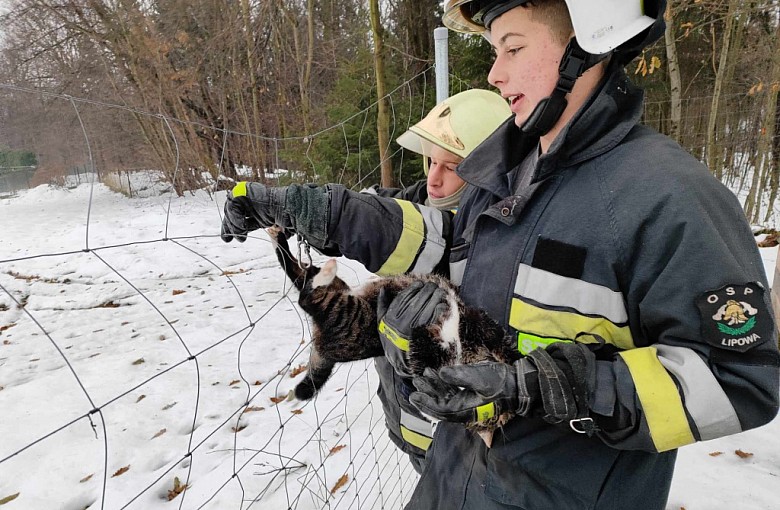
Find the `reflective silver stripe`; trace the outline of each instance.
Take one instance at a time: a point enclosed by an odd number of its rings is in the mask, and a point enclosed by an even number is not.
[[[433,430],[432,423],[423,419],[410,414],[402,409],[400,409],[400,424],[410,430],[426,437],[431,438],[433,435]]]
[[[590,283],[577,279],[562,276],[526,265],[522,263],[518,269],[518,274],[514,290],[516,294],[542,304],[551,306],[571,308],[582,314],[601,316],[616,324],[626,323],[628,319],[624,301],[621,293],[602,286]]]
[[[449,278],[455,285],[460,285],[463,279],[464,274],[466,265],[468,259],[464,259],[459,261],[449,263],[449,269],[450,273]]]
[[[442,235],[443,225],[442,212],[433,208],[422,206],[418,206],[418,210],[422,216],[426,228],[425,241],[422,251],[410,271],[411,273],[424,274],[428,274],[432,272],[444,255],[445,247],[446,243]]]
[[[702,440],[708,440],[740,432],[742,431],[738,416],[730,400],[707,365],[693,350],[682,347],[666,345],[655,345],[661,364],[676,378],[682,389],[685,399],[684,405],[694,422]]]

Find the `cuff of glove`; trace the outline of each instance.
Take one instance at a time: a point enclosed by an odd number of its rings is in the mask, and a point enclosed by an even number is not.
[[[517,387],[518,403],[517,414],[525,416],[529,416],[532,409],[539,403],[540,395],[538,376],[538,372],[535,366],[526,359],[522,359],[514,363]]]
[[[280,210],[280,220],[290,224],[284,228],[292,228],[301,235],[313,246],[318,249],[322,249],[328,245],[328,227],[330,198],[328,188],[311,185],[290,185],[287,189],[284,203]]]

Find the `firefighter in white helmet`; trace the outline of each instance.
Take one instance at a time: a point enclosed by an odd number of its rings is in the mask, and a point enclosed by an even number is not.
[[[735,197],[698,162],[671,140],[639,124],[643,94],[627,78],[622,67],[663,32],[663,0],[451,0],[445,3],[444,23],[455,30],[485,34],[497,54],[488,79],[510,103],[515,122],[503,125],[459,165],[458,174],[469,184],[452,225],[450,273],[467,305],[478,307],[504,325],[523,356],[513,364],[493,363],[447,367],[415,378],[410,401],[426,415],[440,420],[426,459],[426,468],[406,509],[536,509],[661,510],[665,508],[678,447],[760,426],[773,419],[778,409],[778,347],[765,273],[747,222]],[[419,298],[401,294],[384,311],[381,330],[409,331],[409,325],[420,327],[420,310],[432,310],[437,294],[418,290]],[[487,444],[462,424],[506,412],[516,414]],[[387,359],[394,359],[386,342]]]
[[[251,229],[275,223],[295,229],[316,247],[333,247],[379,274],[444,271],[459,285],[464,304],[479,308],[503,327],[521,357],[513,364],[487,363],[447,367],[415,377],[410,401],[426,415],[440,420],[425,459],[425,469],[407,505],[408,510],[455,509],[522,509],[663,510],[668,496],[678,447],[762,426],[777,416],[780,355],[763,264],[738,200],[707,169],[672,140],[640,124],[643,94],[627,77],[622,67],[664,32],[664,0],[450,0],[445,3],[444,22],[453,29],[484,33],[497,55],[487,80],[509,101],[515,119],[503,124],[458,165],[457,174],[467,183],[456,214],[402,201],[350,192],[338,186],[296,187],[273,191],[258,185],[238,189],[226,206],[223,239],[242,238]],[[437,320],[447,304],[442,292],[427,285],[399,293],[389,304],[379,298],[378,315],[386,359],[400,375],[409,375],[403,338]],[[462,424],[504,413],[515,415],[487,443]]]

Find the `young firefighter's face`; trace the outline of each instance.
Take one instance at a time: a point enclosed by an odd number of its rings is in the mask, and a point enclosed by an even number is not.
[[[453,194],[463,186],[464,182],[455,172],[455,168],[461,162],[463,158],[444,149],[432,144],[430,151],[430,162],[427,180],[427,189],[429,197],[439,199],[447,197]]]
[[[522,126],[541,99],[548,97],[552,93],[558,78],[558,68],[567,43],[556,40],[553,33],[547,25],[531,19],[530,9],[520,6],[506,12],[493,21],[490,27],[490,39],[497,57],[488,76],[488,81],[500,90],[501,95],[510,100],[510,107],[515,116],[515,125]]]

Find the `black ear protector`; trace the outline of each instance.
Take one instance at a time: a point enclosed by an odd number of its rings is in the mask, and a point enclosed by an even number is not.
[[[578,78],[586,71],[607,57],[607,54],[595,55],[585,52],[574,37],[568,43],[559,67],[559,78],[551,95],[541,100],[521,128],[522,131],[531,135],[541,136],[549,132],[560,118],[568,104],[566,97],[572,90]]]

